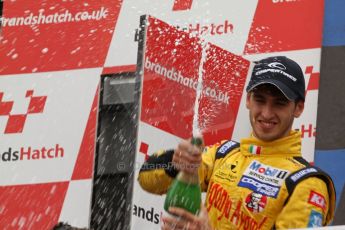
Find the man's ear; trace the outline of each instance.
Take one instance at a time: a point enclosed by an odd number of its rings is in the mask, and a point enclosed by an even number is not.
[[[301,117],[299,116],[303,113],[304,107],[304,101],[298,101],[296,104],[294,113],[294,117],[296,118]]]
[[[247,93],[246,100],[246,108],[249,109],[249,104],[251,93],[249,93],[251,92]]]

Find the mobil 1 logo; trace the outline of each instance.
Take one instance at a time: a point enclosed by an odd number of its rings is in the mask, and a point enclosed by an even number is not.
[[[256,160],[253,160],[246,169],[243,174],[243,175],[238,184],[238,186],[248,188],[257,193],[267,196],[276,198],[285,179],[289,175],[289,171],[282,169],[273,167],[269,165],[264,164]]]
[[[276,168],[269,165],[264,164],[254,159],[246,169],[244,173],[244,175],[251,177],[257,180],[257,181],[266,183],[275,186],[281,186],[286,178],[289,174],[289,171],[280,168]]]

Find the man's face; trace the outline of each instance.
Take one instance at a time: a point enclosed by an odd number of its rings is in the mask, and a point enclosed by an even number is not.
[[[249,110],[250,121],[253,131],[255,137],[263,141],[273,141],[289,135],[294,119],[300,116],[304,108],[304,102],[300,101],[300,102],[289,101],[279,89],[270,84],[264,84],[257,87],[247,94],[246,106]]]

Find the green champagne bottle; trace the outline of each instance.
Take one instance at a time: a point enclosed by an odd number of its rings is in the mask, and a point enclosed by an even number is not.
[[[167,192],[165,201],[164,206],[165,211],[169,212],[169,207],[177,207],[182,208],[194,214],[194,215],[198,215],[201,207],[201,191],[198,173],[198,171],[192,174],[186,173],[182,171],[178,173],[176,179],[172,183]],[[192,144],[198,146],[202,146],[203,142],[201,137],[193,137],[191,141]]]

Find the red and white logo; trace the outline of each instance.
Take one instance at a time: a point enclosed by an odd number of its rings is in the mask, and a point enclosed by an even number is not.
[[[323,195],[314,191],[310,191],[310,193],[308,203],[309,203],[317,207],[319,207],[323,210],[327,209],[326,208],[326,201]]]
[[[267,203],[267,197],[261,194],[252,192],[247,197],[245,201],[246,202],[246,206],[249,211],[258,213],[262,211],[265,207]]]
[[[173,11],[182,11],[191,9],[192,4],[193,0],[174,0],[173,9]]]
[[[0,116],[8,116],[8,118],[6,126],[4,132],[5,134],[18,133],[22,133],[24,128],[25,122],[28,115],[43,113],[47,97],[48,96],[34,96],[34,90],[27,90],[26,93],[25,97],[30,99],[29,100],[29,104],[26,113],[20,114],[14,114],[13,115],[12,110],[14,103],[14,101],[5,101],[3,100],[4,92],[0,92]]]

